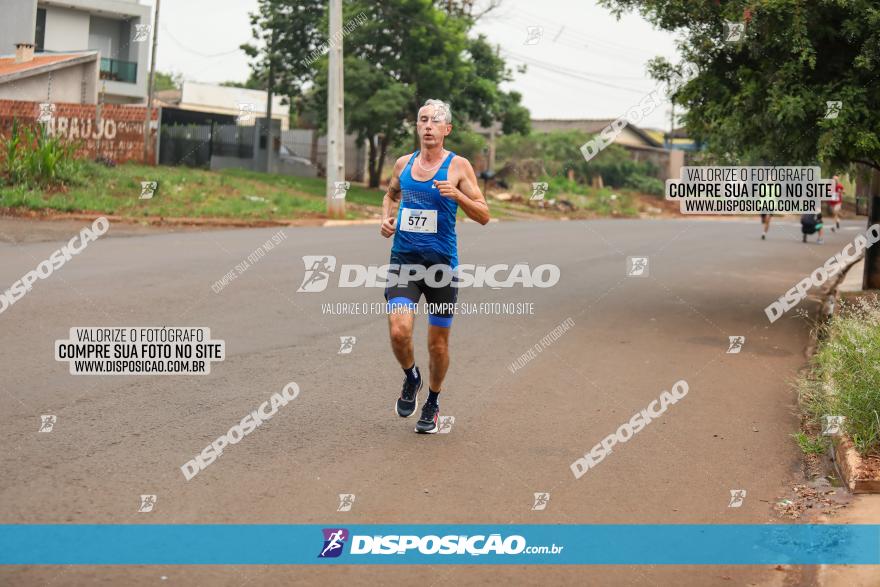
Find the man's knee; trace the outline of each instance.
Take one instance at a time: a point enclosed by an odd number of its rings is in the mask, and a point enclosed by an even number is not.
[[[390,328],[390,336],[392,344],[396,346],[405,346],[411,342],[412,334],[411,329],[402,324],[392,324]]]
[[[433,338],[428,341],[428,348],[430,356],[444,356],[448,354],[448,342],[445,338],[441,338]]]

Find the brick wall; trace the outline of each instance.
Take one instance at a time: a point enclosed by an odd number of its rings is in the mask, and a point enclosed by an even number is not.
[[[45,122],[48,133],[78,145],[78,156],[88,158],[106,157],[118,163],[129,161],[143,162],[143,138],[146,107],[106,104],[102,106],[85,104],[56,103],[53,110],[46,112]],[[13,121],[17,119],[19,123],[34,126],[40,123],[41,107],[39,102],[0,100],[0,136],[9,137]],[[155,162],[155,149],[158,125],[158,109],[154,108],[151,117],[156,127],[150,130],[150,148],[148,158],[150,164]]]

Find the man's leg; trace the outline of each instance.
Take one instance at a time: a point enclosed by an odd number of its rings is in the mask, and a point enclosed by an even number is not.
[[[416,425],[416,432],[432,434],[439,430],[439,396],[449,364],[448,342],[452,317],[442,317],[431,315],[429,317],[428,348],[430,360],[429,389],[428,397],[423,407],[421,416]]]
[[[400,417],[409,417],[416,411],[418,394],[423,385],[423,381],[415,364],[412,338],[413,334],[414,314],[421,293],[416,282],[399,279],[399,269],[403,260],[392,254],[390,264],[398,270],[389,271],[389,278],[393,275],[395,279],[389,279],[389,285],[385,291],[385,298],[388,303],[388,323],[390,340],[393,352],[405,374],[400,396],[396,401],[395,410]]]
[[[404,310],[402,306],[398,306],[395,310],[388,315],[389,332],[392,349],[395,356],[403,369],[411,368],[414,364],[414,353],[412,335],[413,335],[414,315],[411,311]]]
[[[457,300],[458,288],[453,285],[453,276],[448,264],[445,269],[438,269],[427,281],[438,285],[423,288],[423,292],[430,307],[428,319],[428,347],[430,360],[429,389],[428,397],[422,409],[422,413],[416,425],[416,432],[432,434],[439,431],[439,395],[449,364],[448,342],[454,313],[454,307]]]
[[[414,360],[413,339],[412,341],[414,323],[413,302],[399,297],[396,302],[393,298],[389,304],[389,332],[392,349],[395,356],[404,372],[405,376],[400,397],[396,400],[395,411],[400,417],[410,417],[415,411],[417,406],[418,394],[424,384]]]
[[[430,390],[439,393],[442,389],[442,385],[449,366],[449,357],[448,344],[450,332],[450,328],[441,326],[429,325],[428,332],[428,348],[430,360],[429,366],[430,370],[430,375],[429,380],[430,386]]]

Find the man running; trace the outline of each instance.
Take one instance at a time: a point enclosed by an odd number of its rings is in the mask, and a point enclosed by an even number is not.
[[[763,227],[763,231],[761,235],[761,240],[766,240],[767,232],[768,234],[771,219],[772,215],[769,213],[761,214],[761,220]]]
[[[829,207],[831,214],[831,231],[834,232],[840,228],[839,215],[842,206],[842,202],[844,191],[844,187],[838,175],[833,175],[834,184],[834,198],[829,201]]]
[[[444,140],[452,131],[450,107],[444,101],[429,99],[417,113],[417,129],[421,149],[397,160],[389,186],[383,200],[383,217],[380,232],[386,239],[394,235],[390,264],[398,270],[389,272],[389,276],[412,277],[386,287],[385,295],[389,308],[389,333],[394,354],[405,373],[405,380],[395,410],[400,417],[408,417],[414,414],[423,380],[414,358],[413,343],[414,309],[422,294],[431,307],[428,320],[429,382],[428,396],[414,431],[433,435],[439,428],[439,395],[449,364],[448,342],[457,292],[451,273],[457,266],[456,212],[460,208],[470,218],[484,226],[490,219],[488,206],[479,188],[473,168],[468,160],[444,149]],[[425,271],[435,265],[447,267],[446,271]],[[422,275],[417,277],[413,268],[421,269]]]

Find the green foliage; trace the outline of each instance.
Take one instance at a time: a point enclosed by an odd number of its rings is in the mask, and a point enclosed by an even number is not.
[[[327,28],[325,18],[327,4],[326,0],[298,0],[292,3],[288,0],[258,0],[256,11],[250,14],[250,20],[254,42],[242,44],[241,48],[251,59],[251,79],[266,80],[270,62],[273,67],[275,76],[275,90],[278,94],[293,97],[302,93],[302,88],[313,80],[317,64],[303,59],[322,45],[326,38]]]
[[[54,210],[64,212],[87,211],[118,215],[134,219],[150,216],[161,217],[227,218],[248,221],[322,217],[326,207],[326,180],[322,178],[309,178],[232,169],[215,172],[178,166],[147,166],[128,162],[111,168],[88,161],[81,161],[83,179],[60,190],[50,186],[16,184],[9,186],[0,185],[0,207],[16,207],[37,210]],[[369,218],[380,210],[383,193],[353,183],[345,196],[350,205],[346,218]],[[152,199],[139,200],[142,180],[158,181],[159,189]]]
[[[23,158],[19,150],[21,139],[18,120],[14,118],[10,136],[3,139],[3,143],[5,170],[5,177],[8,182],[13,184],[19,183],[24,175],[24,167]]]
[[[260,77],[255,77],[253,70],[245,82],[231,81],[227,81],[220,83],[221,86],[248,89],[267,90],[267,80]]]
[[[569,179],[563,176],[546,176],[537,177],[536,181],[544,182],[548,184],[545,201],[560,200],[566,200],[576,207],[577,212],[568,214],[578,217],[634,217],[638,216],[638,209],[636,200],[632,194],[609,188],[595,188],[578,181]],[[512,191],[521,194],[530,194],[532,186],[530,182],[525,183],[515,182]]]
[[[407,128],[402,124],[399,113],[405,110],[414,100],[413,88],[406,84],[390,79],[386,73],[375,67],[366,59],[348,55],[345,59],[345,120],[348,131],[357,134],[360,140],[368,140],[381,134],[388,146],[400,145],[409,135]],[[326,132],[327,71],[326,66],[316,74],[316,89],[310,97],[307,107],[319,114],[319,128]]]
[[[487,141],[483,136],[462,126],[460,127],[454,127],[452,132],[447,138],[444,144],[446,148],[472,161],[478,156],[482,155],[487,147]]]
[[[621,146],[612,144],[588,162],[584,159],[579,147],[593,137],[581,131],[558,131],[549,133],[533,133],[527,136],[513,135],[503,135],[497,142],[496,155],[500,162],[515,162],[529,159],[542,161],[546,175],[567,177],[569,170],[573,171],[576,181],[588,183],[596,176],[601,176],[605,185],[620,187],[629,186],[638,189],[644,187],[656,191],[656,184],[648,177],[657,171],[651,163],[633,161],[628,152]],[[660,193],[663,187],[661,182]]]
[[[823,327],[823,339],[813,359],[813,372],[797,382],[801,402],[812,421],[819,425],[826,415],[844,416],[843,428],[861,454],[880,451],[880,300],[871,297],[846,307]]]
[[[569,195],[575,194],[582,195],[588,195],[592,191],[590,187],[582,183],[575,180],[571,180],[564,176],[558,175],[541,176],[537,181],[547,182],[548,186],[546,198],[554,198],[562,194]]]
[[[803,431],[800,431],[792,435],[795,440],[804,454],[813,454],[817,455],[822,454],[828,449],[828,439],[818,436],[812,436]]]
[[[179,73],[169,73],[158,71],[156,71],[155,82],[154,80],[155,88],[155,92],[174,89],[181,89],[183,79],[183,75]]]
[[[700,73],[676,92],[673,99],[687,109],[684,120],[692,137],[705,143],[717,162],[742,164],[813,165],[818,161],[832,171],[842,171],[855,161],[880,169],[880,94],[875,87],[880,66],[880,5],[874,0],[816,0],[808,3],[795,0],[743,0],[728,2],[697,2],[690,0],[599,0],[617,15],[635,9],[658,27],[681,34],[678,46],[685,62],[697,65]],[[724,21],[745,23],[744,36],[740,42],[724,42]],[[661,80],[675,68],[660,57],[651,64],[652,73]],[[842,108],[837,118],[826,118],[826,101],[842,101]]]
[[[639,181],[634,178],[643,178],[640,185],[647,185],[645,181],[657,171],[652,163],[634,161],[631,156],[624,148],[617,145],[610,145],[589,162],[584,162],[585,175],[590,179],[596,175],[601,175],[605,184],[617,187],[632,186],[632,181]],[[661,186],[661,194],[663,190]]]
[[[501,91],[500,84],[511,79],[511,73],[493,46],[483,36],[469,37],[476,18],[472,5],[466,2],[434,2],[430,0],[390,0],[381,2],[353,0],[344,4],[345,125],[347,131],[370,143],[370,185],[377,185],[386,153],[412,140],[416,113],[427,98],[441,99],[451,104],[455,126],[461,131],[472,121],[486,126],[499,121],[506,133],[528,132],[529,113],[520,103],[519,93]],[[310,0],[293,7],[285,0],[259,0],[258,9],[252,16],[253,31],[262,46],[250,45],[246,49],[255,59],[254,68],[262,73],[273,63],[280,93],[294,96],[309,87],[302,106],[318,121],[322,130],[326,126],[327,90],[327,54],[329,25],[324,1]]]
[[[14,120],[10,135],[2,139],[4,158],[4,177],[7,184],[29,186],[56,186],[75,182],[81,177],[82,165],[75,157],[76,146],[71,143],[66,143],[57,137],[50,137],[42,124],[37,130],[28,126],[23,126]]]
[[[625,179],[625,185],[639,192],[651,195],[660,196],[664,196],[665,188],[664,182],[657,178],[638,174],[634,174]]]

